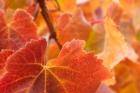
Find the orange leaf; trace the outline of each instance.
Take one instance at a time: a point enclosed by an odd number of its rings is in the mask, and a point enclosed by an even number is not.
[[[114,90],[118,93],[118,92],[121,93],[139,93],[140,91],[140,85],[139,87],[140,81],[140,63],[135,63],[127,59],[125,59],[119,63],[115,68],[115,71],[116,83],[113,87]]]
[[[67,0],[58,0],[58,1],[60,5],[61,10],[64,11],[71,12],[75,11],[76,7],[77,8],[76,4],[76,0],[71,0],[70,2]]]
[[[11,20],[10,24],[7,24],[5,19],[4,12],[2,11],[0,11],[0,50],[3,49],[15,49],[15,50],[21,47],[28,41],[31,39],[36,39],[38,38],[36,32],[37,29],[35,24],[33,23],[32,18],[26,11],[22,10],[17,10],[14,15],[12,21]]]
[[[9,8],[10,9],[14,9],[14,10],[18,8],[24,8],[28,6],[32,3],[32,0],[19,0],[21,1],[15,0],[4,0],[5,4],[5,8],[8,9]]]
[[[71,14],[66,13],[61,16],[60,17],[57,23],[58,30],[57,32],[58,38],[60,43],[63,44],[66,42],[71,40],[75,38],[76,39],[87,40],[89,35],[90,31],[92,31],[92,28],[85,19],[84,16],[80,10],[79,10],[73,15],[69,15]]]
[[[53,58],[56,58],[58,55],[60,51],[59,47],[58,46],[55,42],[51,42],[48,46],[47,53],[47,57],[49,60]]]
[[[72,41],[65,44],[62,49],[58,57],[57,58],[47,62],[45,58],[46,58],[45,54],[46,46],[46,41],[43,39],[39,40],[33,40],[29,43],[23,48],[17,51],[11,56],[8,59],[6,68],[7,72],[0,81],[0,92],[3,93],[13,93],[17,92],[28,93],[94,93],[99,85],[101,81],[109,77],[111,75],[110,74],[106,68],[102,65],[101,61],[94,56],[93,57],[93,53],[88,53],[83,50],[84,42],[85,41],[77,40],[72,40]]]

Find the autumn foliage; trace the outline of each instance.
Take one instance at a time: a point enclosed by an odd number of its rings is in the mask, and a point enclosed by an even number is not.
[[[140,11],[140,0],[0,0],[0,93],[140,93],[140,47]]]

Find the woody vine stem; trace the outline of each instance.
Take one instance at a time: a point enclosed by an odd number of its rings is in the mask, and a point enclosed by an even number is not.
[[[37,2],[38,2],[41,9],[41,12],[44,19],[50,31],[50,39],[54,39],[60,49],[62,48],[61,44],[59,43],[57,37],[56,38],[56,33],[52,23],[49,15],[47,6],[46,5],[45,0],[37,0]]]

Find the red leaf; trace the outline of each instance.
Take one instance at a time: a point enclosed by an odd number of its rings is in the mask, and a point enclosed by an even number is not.
[[[7,25],[4,14],[4,12],[0,11],[0,50],[3,49],[15,49],[15,50],[21,47],[28,41],[31,39],[37,39],[36,29],[37,31],[37,29],[35,25],[32,20],[32,18],[26,11],[22,10],[17,10],[14,15],[12,21],[11,20],[10,24]]]
[[[5,63],[7,59],[13,52],[14,51],[8,50],[2,50],[0,53],[0,72],[1,70],[0,75],[3,71],[3,69],[5,65]]]
[[[55,59],[47,62],[45,53],[46,47],[46,42],[43,38],[42,40],[36,40],[32,41],[29,43],[23,48],[17,51],[11,56],[8,59],[6,68],[7,72],[0,81],[0,92],[3,93],[20,93],[18,92],[27,93],[94,93],[101,81],[109,77],[110,74],[106,68],[102,65],[101,61],[96,58],[93,54],[94,53],[88,53],[83,50],[84,42],[79,40],[74,40],[65,44],[62,49],[58,57]]]

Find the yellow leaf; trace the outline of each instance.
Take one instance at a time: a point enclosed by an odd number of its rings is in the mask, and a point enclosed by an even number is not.
[[[112,68],[122,60],[125,58],[127,58],[135,62],[136,62],[136,61],[138,57],[137,55],[131,46],[126,42],[124,37],[118,29],[117,27],[111,18],[107,17],[105,20],[104,24],[105,30],[105,39],[104,50],[97,56],[100,58],[104,61],[104,65],[110,68]]]

